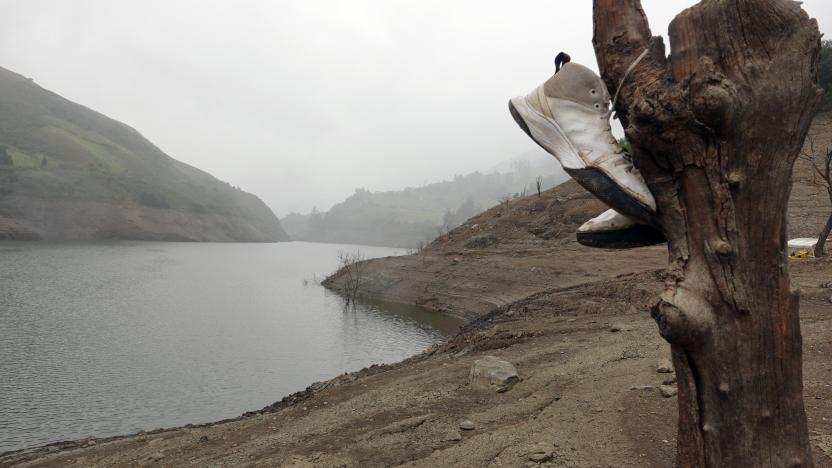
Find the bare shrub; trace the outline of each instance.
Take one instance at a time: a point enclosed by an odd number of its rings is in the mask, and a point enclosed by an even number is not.
[[[353,304],[368,270],[370,263],[358,250],[349,252],[339,248],[336,254],[338,262],[338,272],[344,274],[344,282],[343,291],[347,302],[352,301]]]

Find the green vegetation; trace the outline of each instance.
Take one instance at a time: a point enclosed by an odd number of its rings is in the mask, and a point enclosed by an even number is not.
[[[542,165],[534,165],[528,161],[513,161],[509,167],[512,172],[483,174],[479,172],[455,176],[453,180],[429,184],[422,187],[409,187],[399,191],[373,192],[360,188],[343,202],[335,205],[327,213],[314,209],[307,215],[292,213],[281,220],[281,224],[295,240],[376,245],[418,249],[419,244],[425,245],[439,233],[453,229],[481,211],[497,204],[499,198],[507,196],[511,199],[537,194],[535,179],[542,174],[541,189],[546,190],[555,186],[566,178],[565,174],[556,171],[560,165],[552,158]]]
[[[170,205],[164,197],[153,193],[146,192],[142,192],[139,196],[139,201],[142,205],[147,206],[153,208],[160,208],[169,209]]]
[[[629,153],[632,153],[632,146],[630,142],[625,138],[617,139],[617,144],[622,148]]]
[[[225,217],[224,222],[235,225],[235,220],[262,227],[278,240],[288,240],[271,210],[256,197],[231,186],[198,169],[169,157],[132,128],[48,91],[22,76],[0,67],[0,209],[5,197],[26,197],[82,203],[100,203],[143,207]]]
[[[819,65],[819,84],[825,91],[820,111],[823,112],[832,110],[832,40],[824,40],[822,42],[821,57]]]

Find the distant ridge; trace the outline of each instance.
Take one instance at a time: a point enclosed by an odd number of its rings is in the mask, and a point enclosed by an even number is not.
[[[426,184],[421,187],[408,187],[402,190],[382,192],[372,192],[360,188],[342,202],[335,204],[326,212],[314,210],[308,214],[291,213],[281,219],[281,223],[292,238],[299,241],[356,244],[416,249],[427,244],[438,235],[456,227],[483,210],[498,204],[503,197],[514,199],[537,193],[536,180],[540,178],[541,190],[552,188],[569,178],[555,158],[545,153],[541,156],[534,152],[530,152],[497,165],[490,173],[473,172],[467,175],[456,175],[453,180]]]
[[[169,157],[133,128],[42,88],[30,79],[0,67],[0,239],[28,238],[61,239],[111,239],[230,242],[269,242],[292,241],[275,215],[258,197],[233,187],[194,167]]]

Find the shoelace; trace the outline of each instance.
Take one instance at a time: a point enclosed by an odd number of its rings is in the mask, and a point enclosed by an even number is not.
[[[649,50],[645,49],[642,53],[629,67],[622,78],[611,105],[607,113],[600,117],[609,123],[609,120],[614,111],[620,91],[629,75],[641,60],[648,54]],[[623,154],[623,164],[629,167],[624,168],[629,172],[634,172],[635,169],[632,163],[632,158],[631,154],[617,144],[617,141],[614,140],[609,143],[618,146],[614,153],[617,154]],[[611,129],[608,123],[606,131],[610,131]]]
[[[622,78],[619,86],[616,91],[615,95],[609,110],[603,117],[605,119],[609,119],[613,113],[615,108],[620,91],[629,75],[639,62],[648,54],[649,50],[645,49],[642,53],[630,66],[627,70]]]

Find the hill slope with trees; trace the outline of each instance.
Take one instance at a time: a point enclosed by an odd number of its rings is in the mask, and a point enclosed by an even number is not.
[[[196,168],[171,158],[132,128],[44,89],[19,74],[0,68],[0,238],[93,239],[265,242],[291,241],[275,215],[258,197],[235,188]]]
[[[504,170],[508,172],[475,173],[455,176],[453,180],[427,184],[422,187],[408,187],[399,191],[373,192],[360,188],[343,202],[334,205],[329,211],[323,212],[314,209],[308,215],[292,213],[281,219],[281,223],[293,239],[303,241],[360,244],[407,248],[418,250],[439,235],[455,228],[473,216],[507,199],[511,200],[537,194],[536,181],[540,181],[540,189],[544,191],[555,186],[568,178],[554,158],[548,156],[541,161],[527,160],[522,156],[497,166],[494,170]]]

